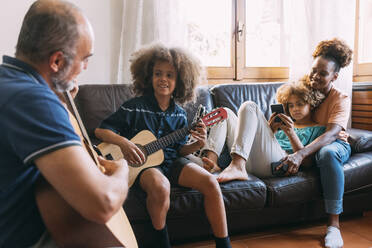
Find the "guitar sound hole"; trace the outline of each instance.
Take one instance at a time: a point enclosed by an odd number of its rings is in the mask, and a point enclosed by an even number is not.
[[[113,156],[109,153],[110,154],[105,155],[105,158],[108,160],[114,160]]]

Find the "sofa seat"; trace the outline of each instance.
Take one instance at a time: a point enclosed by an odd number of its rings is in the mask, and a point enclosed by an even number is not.
[[[295,203],[312,201],[313,200],[322,198],[321,187],[319,175],[317,168],[314,168],[301,171],[295,176],[287,177],[278,177],[263,179],[267,187],[267,205],[271,207],[279,207]],[[372,152],[360,154],[354,154],[344,166],[345,182],[345,195],[347,193],[372,187]]]
[[[348,162],[344,164],[345,184],[345,194],[370,188],[372,188],[372,152],[366,152],[362,153],[356,153],[351,156]]]
[[[264,207],[266,200],[266,186],[261,180],[251,175],[247,181],[234,181],[220,184],[221,190],[223,194],[226,209],[230,210],[245,209],[259,209]],[[194,212],[195,211],[199,213],[204,210],[203,202],[203,198],[200,192],[186,188],[180,187],[172,187],[171,198],[171,205],[168,213],[168,217],[177,217]]]
[[[235,181],[224,183],[220,185],[223,195],[226,209],[230,210],[249,209],[259,209],[265,207],[266,197],[266,186],[263,181],[254,176],[249,176],[249,180],[245,181]],[[193,189],[177,186],[171,188],[170,208],[168,212],[168,218],[176,218],[184,216],[188,214],[198,213],[202,212],[204,208],[203,203],[203,197],[201,193]],[[125,204],[126,213],[134,220],[150,220],[145,207],[146,205],[146,193],[137,187],[131,189]],[[133,204],[137,206],[134,209]]]
[[[304,171],[300,171],[297,175],[288,177],[275,177],[271,178],[263,179],[267,187],[267,206],[272,207],[280,207],[285,206],[291,204],[311,201],[315,199],[320,198],[320,192],[321,192],[319,176],[317,170],[308,170]]]

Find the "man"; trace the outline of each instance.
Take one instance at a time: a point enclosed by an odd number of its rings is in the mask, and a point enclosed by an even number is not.
[[[74,79],[87,67],[88,59],[93,54],[93,33],[90,23],[80,10],[72,4],[61,0],[38,0],[30,7],[24,19],[17,43],[15,59],[4,55],[0,71],[0,144],[0,247],[29,247],[39,243],[46,231],[35,202],[34,193],[35,182],[41,177],[45,178],[72,207],[88,220],[99,223],[106,223],[122,205],[128,190],[128,168],[125,160],[113,162],[100,159],[100,164],[114,172],[109,176],[101,173],[81,144],[79,137],[74,131],[70,123],[68,114],[53,91],[64,91],[70,88]]]

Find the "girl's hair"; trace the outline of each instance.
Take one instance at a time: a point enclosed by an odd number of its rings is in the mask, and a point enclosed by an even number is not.
[[[288,105],[288,101],[291,95],[295,95],[305,102],[305,103],[310,104],[311,108],[312,109],[313,109],[319,106],[325,97],[325,95],[319,91],[317,90],[312,90],[311,88],[307,87],[307,83],[306,82],[310,79],[306,76],[305,76],[297,82],[295,82],[287,83],[279,87],[276,94],[277,101],[283,105],[287,114],[291,114],[289,112]]]
[[[336,66],[335,68],[335,72],[337,72],[342,68],[350,64],[352,58],[352,54],[353,52],[345,42],[340,40],[336,38],[331,39],[333,40],[325,40],[320,42],[315,49],[315,50],[312,55],[314,59],[320,56],[334,62]]]
[[[143,48],[139,50],[132,55],[130,68],[133,81],[133,90],[136,95],[145,95],[153,92],[152,82],[153,70],[154,66],[157,61],[163,61],[168,62],[173,65],[177,73],[176,86],[173,95],[174,100],[182,104],[194,99],[194,89],[201,79],[202,72],[202,68],[198,59],[197,59],[188,52],[180,48],[168,48],[160,44],[154,44]]]

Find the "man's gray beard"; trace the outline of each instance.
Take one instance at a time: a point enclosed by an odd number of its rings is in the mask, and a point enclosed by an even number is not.
[[[51,77],[51,81],[53,85],[55,91],[59,92],[63,92],[72,90],[74,86],[74,85],[73,81],[66,81],[65,79],[70,72],[71,71],[71,67],[70,65],[66,65],[62,70],[56,73],[52,76]]]
[[[74,87],[74,82],[72,81],[67,82],[63,81],[56,81],[52,80],[53,85],[54,89],[58,92],[63,92],[72,90]]]

